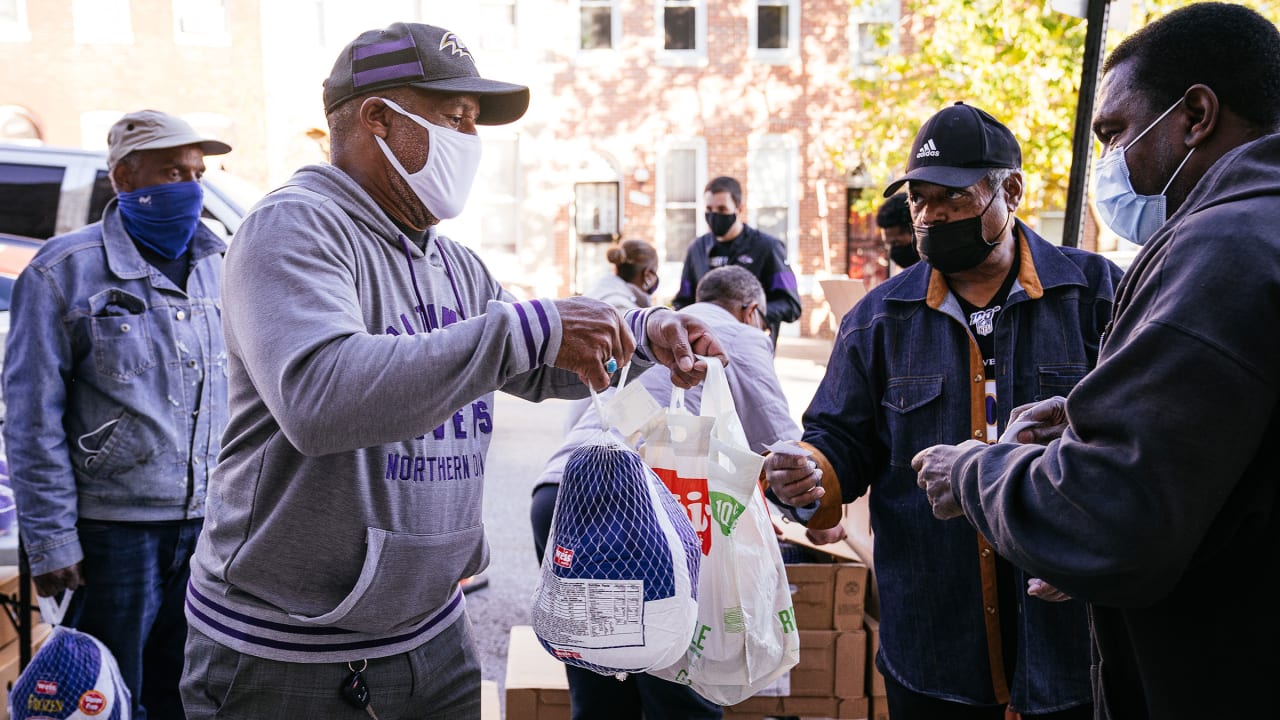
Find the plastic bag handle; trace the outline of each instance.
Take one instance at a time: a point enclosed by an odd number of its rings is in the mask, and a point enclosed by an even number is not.
[[[61,600],[57,600],[53,597],[38,596],[37,600],[43,621],[51,625],[57,626],[61,625],[73,594],[73,590],[65,590]]]

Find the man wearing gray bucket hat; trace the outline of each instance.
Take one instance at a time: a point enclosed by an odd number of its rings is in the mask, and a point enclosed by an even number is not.
[[[108,132],[108,168],[117,197],[106,205],[101,221],[47,241],[15,283],[3,382],[9,417],[4,432],[21,533],[39,596],[74,591],[66,617],[69,625],[97,637],[112,651],[133,697],[133,718],[170,718],[183,716],[178,687],[186,633],[183,604],[189,563],[203,521],[207,483],[218,456],[227,415],[226,358],[220,315],[224,242],[201,223],[204,156],[229,153],[230,145],[200,135],[183,119],[151,109],[125,114]]]
[[[515,122],[529,106],[528,88],[481,78],[470,49],[452,32],[430,25],[397,23],[361,34],[342,51],[323,87],[333,163],[302,168],[247,216],[228,255],[224,295],[231,403],[226,450],[212,484],[210,516],[193,563],[187,605],[190,627],[182,692],[188,720],[215,717],[331,718],[364,716],[371,708],[378,718],[480,718],[480,666],[459,582],[482,571],[488,562],[481,503],[487,449],[496,423],[494,393],[500,390],[528,399],[581,397],[610,383],[608,364],[668,365],[675,383],[687,388],[706,372],[693,355],[723,356],[705,324],[664,309],[631,310],[624,318],[606,303],[582,298],[514,301],[471,250],[437,232],[437,223],[461,213],[477,170],[480,148],[476,125]]]
[[[1049,387],[1071,388],[1093,366],[1122,272],[1095,253],[1053,246],[1014,216],[1023,194],[1020,147],[1010,130],[985,111],[960,103],[941,109],[921,126],[908,155],[907,172],[887,185],[886,196],[907,185],[908,210],[922,260],[874,288],[844,317],[827,372],[803,418],[803,443],[811,458],[773,453],[765,463],[771,491],[812,527],[824,528],[839,519],[840,506],[868,493],[881,612],[881,645],[875,662],[885,677],[888,708],[894,720],[1003,719],[1010,708],[1028,719],[1087,720],[1092,716],[1087,621],[1082,603],[1065,601],[1001,557],[967,523],[937,521],[910,465],[914,453],[942,441],[997,441],[1013,408],[1050,394]]]

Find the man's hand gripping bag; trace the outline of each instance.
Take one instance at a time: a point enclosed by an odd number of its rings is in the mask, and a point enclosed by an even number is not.
[[[696,537],[682,508],[638,455],[615,432],[602,430],[597,439],[575,450],[567,460],[553,516],[552,528],[534,600],[532,626],[543,647],[563,662],[604,674],[637,673],[671,665],[682,655],[697,619],[696,597],[700,557]],[[632,384],[627,395],[647,394],[639,384]],[[625,394],[621,390],[610,402]]]
[[[703,556],[698,589],[698,624],[682,659],[650,674],[687,685],[707,699],[723,705],[737,704],[765,688],[799,662],[799,641],[789,587],[778,543],[757,483],[764,457],[750,451],[722,366],[712,358],[704,385],[698,417],[690,415],[681,405],[684,392],[676,390],[662,426],[650,432],[644,448],[645,459],[685,507],[699,538]]]
[[[55,626],[52,633],[14,683],[9,699],[10,716],[16,720],[130,720],[132,707],[130,692],[124,683],[115,659],[106,646],[92,636],[60,625],[71,595],[68,590],[60,604],[51,598],[38,598],[44,620]]]

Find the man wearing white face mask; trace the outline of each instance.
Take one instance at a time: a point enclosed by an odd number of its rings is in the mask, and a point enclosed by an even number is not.
[[[1110,206],[1114,230],[1143,245],[1118,289],[1115,313],[1095,369],[1065,397],[1043,401],[1022,416],[1039,424],[1019,437],[1048,445],[936,446],[920,453],[913,462],[938,518],[966,517],[1007,558],[1090,606],[1094,651],[1093,686],[1098,717],[1129,720],[1275,717],[1274,670],[1273,654],[1280,630],[1274,594],[1262,579],[1280,572],[1280,332],[1280,129],[1280,30],[1256,11],[1225,3],[1198,3],[1172,12],[1124,40],[1107,59],[1093,130],[1107,154],[1103,162],[1128,182],[1100,185],[1099,208]]]
[[[334,164],[304,167],[249,213],[227,258],[224,304],[230,414],[221,462],[211,483],[208,518],[194,559],[186,603],[190,627],[182,687],[186,718],[231,717],[312,718],[354,717],[467,719],[480,717],[480,668],[459,583],[487,566],[481,502],[487,449],[495,424],[495,390],[530,399],[580,397],[611,382],[606,363],[669,366],[673,382],[685,388],[700,381],[706,366],[693,355],[724,356],[704,322],[662,308],[638,309],[621,316],[607,304],[589,299],[513,301],[471,250],[437,233],[436,224],[461,212],[477,171],[480,149],[476,125],[514,122],[527,110],[528,88],[481,78],[468,48],[455,34],[431,25],[398,23],[361,34],[342,52],[323,88]]]

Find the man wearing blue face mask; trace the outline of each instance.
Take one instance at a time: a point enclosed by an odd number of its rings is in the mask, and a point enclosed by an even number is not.
[[[1280,571],[1280,333],[1280,101],[1280,30],[1252,9],[1225,3],[1197,3],[1169,13],[1124,40],[1107,58],[1092,128],[1103,149],[1096,199],[1106,221],[1128,239],[1143,244],[1117,291],[1116,309],[1094,371],[1070,392],[1029,409],[1023,417],[1038,424],[1020,439],[1046,445],[950,445],[928,448],[915,461],[919,483],[933,501],[935,516],[972,523],[1003,555],[1089,606],[1095,653],[1094,695],[1100,718],[1123,720],[1276,717],[1273,659],[1280,623],[1268,578]]]
[[[11,421],[3,426],[22,538],[38,595],[51,596],[73,590],[67,623],[100,639],[113,653],[132,694],[134,718],[182,718],[178,686],[186,633],[183,605],[190,561],[204,516],[207,484],[217,460],[227,416],[226,353],[222,332],[220,290],[225,244],[201,223],[203,156],[229,153],[229,145],[200,136],[184,120],[152,109],[126,114],[108,132],[108,169],[118,197],[107,205],[101,221],[47,241],[15,283],[3,380]]]
[[[1023,196],[1020,147],[1009,129],[981,109],[958,103],[936,113],[920,128],[908,156],[907,173],[887,186],[886,197],[906,184],[908,208],[921,260],[875,287],[844,317],[826,374],[804,416],[803,444],[811,458],[773,453],[765,463],[771,492],[812,528],[826,528],[840,519],[840,507],[869,492],[875,566],[881,607],[881,648],[875,661],[885,677],[889,712],[895,720],[1003,719],[1010,709],[1029,719],[1090,720],[1088,629],[1083,603],[1065,601],[1003,558],[966,523],[935,521],[909,462],[917,451],[943,441],[997,442],[1012,409],[1074,386],[1093,365],[1121,274],[1118,267],[1094,253],[1051,245],[1013,215]]]

